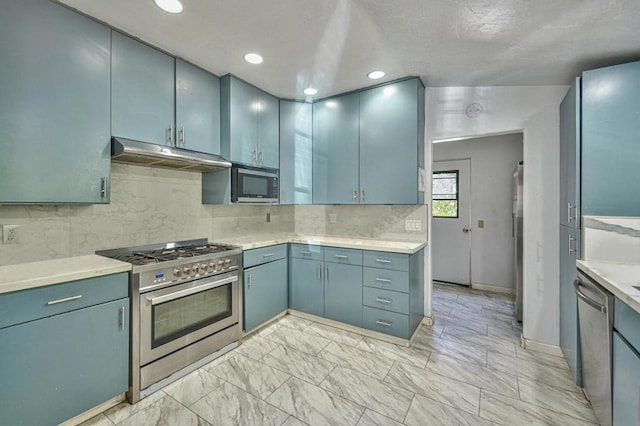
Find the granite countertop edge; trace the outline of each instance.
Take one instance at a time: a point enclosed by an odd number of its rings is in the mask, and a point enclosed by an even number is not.
[[[576,263],[579,269],[585,273],[622,301],[632,307],[636,312],[640,313],[640,290],[635,289],[633,285],[640,285],[640,280],[638,277],[640,274],[640,264],[630,264],[598,261],[578,260]]]

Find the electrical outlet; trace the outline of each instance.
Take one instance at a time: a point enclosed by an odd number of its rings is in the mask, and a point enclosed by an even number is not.
[[[420,220],[405,220],[405,231],[409,231],[416,232],[421,231],[422,227],[422,221]]]
[[[336,224],[337,222],[337,214],[333,213],[334,214],[328,214],[329,223],[332,224]]]
[[[2,231],[3,229],[3,244],[14,244],[18,243],[18,234],[17,230],[19,226],[20,225],[4,225]]]
[[[267,223],[271,222],[271,215],[270,213],[266,213],[266,221]]]

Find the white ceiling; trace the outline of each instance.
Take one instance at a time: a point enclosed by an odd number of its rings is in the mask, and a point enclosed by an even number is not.
[[[304,87],[313,86],[319,89],[318,98],[374,84],[365,76],[370,70],[379,69],[386,71],[385,81],[409,75],[421,76],[428,86],[566,85],[582,70],[640,59],[640,1],[636,0],[183,0],[184,12],[173,16],[158,9],[151,0],[60,0],[68,5],[219,75],[230,72],[280,97],[301,99]],[[264,56],[264,63],[258,66],[245,63],[243,54],[256,51]]]

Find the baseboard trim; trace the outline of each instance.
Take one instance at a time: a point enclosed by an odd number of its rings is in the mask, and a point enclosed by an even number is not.
[[[126,394],[122,393],[106,401],[101,404],[74,417],[60,424],[60,426],[75,426],[80,424],[96,416],[113,407],[126,400]]]
[[[521,337],[521,347],[525,349],[529,349],[535,351],[559,357],[565,358],[560,347],[555,345],[552,345],[528,339]]]
[[[487,284],[479,283],[472,282],[471,287],[473,289],[492,292],[506,294],[514,294],[514,289],[505,287]]]

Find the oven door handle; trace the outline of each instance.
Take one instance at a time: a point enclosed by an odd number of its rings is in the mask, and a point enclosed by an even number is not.
[[[172,293],[160,296],[154,297],[147,297],[147,300],[152,304],[150,305],[155,305],[166,302],[184,297],[220,286],[238,281],[238,276],[234,276],[193,287],[182,290],[177,291]]]

